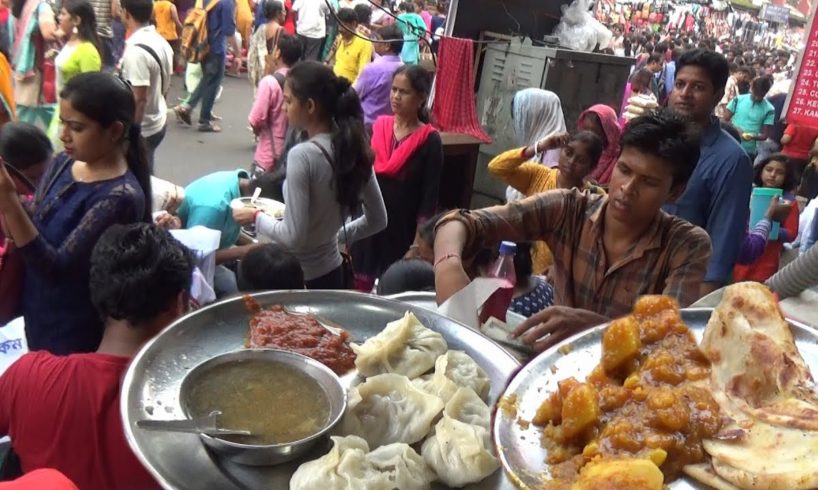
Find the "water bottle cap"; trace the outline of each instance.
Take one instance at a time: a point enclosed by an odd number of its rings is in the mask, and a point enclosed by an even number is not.
[[[508,241],[502,241],[499,248],[499,253],[502,255],[516,255],[516,243]]]

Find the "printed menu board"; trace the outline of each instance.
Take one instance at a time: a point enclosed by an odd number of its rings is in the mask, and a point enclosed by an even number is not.
[[[818,128],[818,26],[814,21],[814,12],[813,12],[808,33],[806,44],[802,54],[799,69],[790,93],[786,115],[786,119],[789,124],[796,124],[809,127]]]

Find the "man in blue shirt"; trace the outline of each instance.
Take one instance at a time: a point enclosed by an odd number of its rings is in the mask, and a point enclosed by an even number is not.
[[[753,160],[758,150],[757,143],[772,138],[775,124],[775,107],[765,98],[772,85],[772,78],[764,76],[754,79],[751,84],[751,93],[740,95],[732,100],[728,105],[725,111],[725,121],[733,124],[742,136],[742,147]]]
[[[674,110],[687,116],[702,128],[703,134],[699,161],[683,195],[676,202],[665,207],[667,211],[705,229],[710,236],[713,248],[704,282],[700,291],[703,296],[729,283],[737,257],[741,239],[748,224],[750,195],[752,190],[752,165],[746,153],[730,135],[721,129],[719,121],[714,115],[714,110],[723,96],[729,72],[728,63],[723,56],[712,51],[697,49],[683,54],[677,62],[675,84],[669,100],[669,106]]]
[[[171,229],[190,228],[201,226],[222,232],[219,248],[215,255],[215,261],[217,265],[215,287],[218,296],[237,292],[236,280],[233,272],[222,265],[231,265],[242,258],[256,245],[248,241],[240,240],[240,225],[234,220],[230,203],[237,198],[251,196],[257,187],[262,189],[260,196],[269,198],[275,191],[275,177],[270,173],[261,174],[258,178],[251,178],[246,170],[231,170],[211,173],[194,181],[185,188],[185,197],[175,216],[165,215],[158,218],[157,223],[161,227]]]
[[[174,109],[178,119],[187,124],[192,126],[192,109],[201,102],[198,125],[197,130],[204,132],[221,132],[221,128],[213,123],[212,109],[225,73],[225,64],[227,43],[236,55],[234,63],[237,71],[240,67],[240,50],[236,40],[235,5],[234,0],[198,0],[203,2],[203,9],[213,2],[218,2],[207,14],[207,28],[209,51],[202,63],[202,79],[187,100]]]

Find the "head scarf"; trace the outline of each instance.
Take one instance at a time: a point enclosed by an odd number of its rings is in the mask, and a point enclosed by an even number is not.
[[[513,124],[518,146],[529,146],[552,133],[566,131],[566,125],[560,99],[555,93],[537,88],[527,88],[517,92],[513,99]]]
[[[517,92],[514,96],[512,103],[512,122],[518,146],[531,146],[536,142],[554,133],[567,131],[560,99],[555,93],[537,88],[527,88]],[[518,201],[525,197],[522,193],[509,186],[506,191],[506,202]],[[552,152],[552,158],[545,162],[549,166],[555,166],[559,151]],[[543,163],[545,155],[535,156],[541,164]]]
[[[578,117],[578,125],[581,125],[585,117],[591,113],[596,114],[600,121],[605,137],[607,145],[605,147],[598,163],[592,172],[589,177],[604,185],[609,183],[613,169],[618,159],[620,151],[620,138],[622,132],[617,120],[617,116],[614,110],[609,106],[602,104],[596,104],[585,111]]]

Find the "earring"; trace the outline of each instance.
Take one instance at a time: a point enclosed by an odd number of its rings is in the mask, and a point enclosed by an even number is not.
[[[78,34],[79,30],[78,32],[78,27],[76,26],[74,26],[72,30],[72,34]]]

